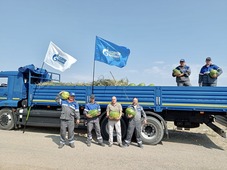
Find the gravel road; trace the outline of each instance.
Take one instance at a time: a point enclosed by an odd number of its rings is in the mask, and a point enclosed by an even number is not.
[[[85,143],[86,137],[86,130],[75,130],[76,143],[76,148],[73,149],[68,146],[58,149],[59,137],[59,129],[53,128],[48,128],[28,127],[26,132],[23,134],[21,129],[17,130],[7,131],[0,130],[0,169],[3,170],[17,169],[21,170],[40,169],[78,169],[76,170],[84,169],[117,170],[152,169],[202,169],[206,170],[211,169],[227,169],[227,140],[218,136],[218,135],[206,126],[204,124],[199,128],[188,131],[178,131],[171,125],[169,125],[170,139],[165,139],[159,144],[155,146],[145,144],[143,149],[137,147],[134,142],[129,148],[121,148],[115,145],[110,148],[108,146],[102,147],[98,145],[94,142],[90,148],[87,147]]]

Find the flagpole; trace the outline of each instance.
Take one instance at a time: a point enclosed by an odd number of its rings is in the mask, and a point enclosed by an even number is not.
[[[44,60],[41,67],[42,70],[45,63]]]
[[[94,84],[95,70],[95,60],[94,58],[93,67],[93,74],[92,87],[92,93],[93,95],[94,88]]]

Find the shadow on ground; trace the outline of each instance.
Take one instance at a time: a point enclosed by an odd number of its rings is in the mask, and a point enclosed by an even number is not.
[[[59,134],[60,130],[60,128],[52,127],[41,127],[27,126],[24,132],[25,133],[33,132],[38,133],[46,133],[51,134],[49,133],[54,134]],[[24,127],[22,126],[21,128],[17,129],[17,131],[21,131],[23,134]]]
[[[49,138],[53,141],[54,144],[59,145],[60,139],[60,134],[59,136],[60,130],[60,128],[52,127],[39,127],[27,126],[24,133],[40,133],[49,134],[44,137]],[[76,128],[75,131],[75,141],[79,141],[85,143],[86,141],[86,131],[87,133],[86,129]],[[17,131],[21,131],[22,134],[24,129],[22,126],[22,128],[15,130]],[[66,143],[67,144],[68,144],[67,140]]]
[[[86,141],[87,139],[86,134],[86,130],[80,130],[82,129],[76,131],[75,129],[75,142],[81,142],[85,144],[87,144]],[[50,135],[46,135],[45,138],[50,138],[54,144],[55,143],[57,146],[58,144],[59,146],[60,138],[59,134],[52,134]],[[98,145],[98,141],[95,139],[93,139],[92,142],[92,144],[94,144]],[[68,145],[69,144],[67,140],[66,141],[66,145]],[[108,144],[106,143],[108,142],[104,141],[105,144]],[[94,138],[96,137],[94,133]]]
[[[208,134],[203,134],[198,132],[182,131],[173,130],[169,130],[169,139],[166,138],[166,137],[161,141],[165,142],[169,142],[185,144],[195,145],[200,146],[211,149],[215,149],[224,150],[224,149],[214,143],[207,135]],[[163,144],[162,142],[161,144]]]
[[[160,141],[161,146],[165,144],[162,142],[169,142],[194,145],[200,146],[211,149],[215,149],[224,150],[223,148],[217,145],[211,140],[207,134],[204,134],[199,132],[183,131],[173,130],[169,130],[169,138],[168,140],[165,136],[162,141],[161,143]],[[49,138],[57,145],[59,145],[59,140],[60,140],[59,136],[60,128],[44,127],[30,127],[28,126],[25,131],[25,133],[35,132],[36,133],[45,133],[49,134],[44,137]],[[87,135],[87,131],[86,129],[76,128],[75,131],[75,141],[77,141],[82,142],[86,144]],[[134,135],[131,142],[136,142],[135,137]],[[96,139],[96,137],[96,136],[93,129],[93,138]],[[19,129],[17,129],[23,133],[23,128]],[[93,143],[98,144],[96,140],[94,140]],[[108,141],[104,141],[105,144],[108,144]]]

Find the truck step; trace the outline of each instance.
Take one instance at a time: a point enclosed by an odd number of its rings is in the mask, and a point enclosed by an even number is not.
[[[214,118],[215,116],[215,121],[220,124],[226,127],[227,127],[227,116],[215,115]]]
[[[214,124],[210,122],[205,124],[212,129],[218,134],[224,138],[226,138],[226,132],[222,129]]]

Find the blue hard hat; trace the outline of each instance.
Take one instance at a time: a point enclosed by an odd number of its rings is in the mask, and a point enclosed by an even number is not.
[[[74,92],[70,92],[70,96],[75,96],[75,93]]]

